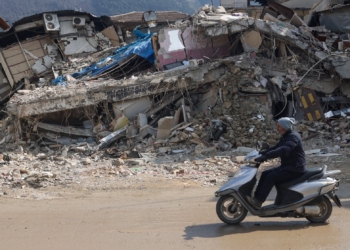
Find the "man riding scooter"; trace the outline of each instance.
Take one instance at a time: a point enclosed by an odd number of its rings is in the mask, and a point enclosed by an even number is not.
[[[295,119],[285,117],[278,120],[277,130],[281,135],[279,142],[274,146],[259,153],[262,155],[254,160],[257,162],[264,162],[265,160],[281,157],[281,166],[268,170],[262,172],[258,185],[255,192],[255,196],[252,198],[248,196],[246,198],[256,209],[260,209],[262,204],[266,199],[273,187],[277,184],[284,183],[299,177],[305,172],[305,154],[303,148],[301,136],[296,132],[292,130],[292,125],[295,124]]]

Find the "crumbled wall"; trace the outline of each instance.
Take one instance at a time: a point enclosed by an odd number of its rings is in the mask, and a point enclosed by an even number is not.
[[[249,69],[245,69],[227,61],[227,65],[228,67],[225,74],[217,84],[218,88],[222,88],[223,102],[215,107],[212,111],[213,116],[216,119],[221,119],[229,123],[228,132],[224,137],[230,140],[231,143],[236,146],[255,146],[256,140],[267,141],[273,145],[280,136],[275,131],[275,122],[273,119],[271,97],[264,87],[258,87],[252,86],[253,90],[259,91],[262,93],[243,93],[241,88],[251,84],[257,76],[254,73],[257,67],[255,67],[253,63]]]
[[[261,79],[261,68],[257,66],[255,61],[248,58],[232,57],[222,60],[221,64],[225,65],[223,75],[211,84],[211,89],[202,96],[202,100],[197,104],[197,108],[201,113],[196,124],[211,120],[220,120],[227,124],[227,131],[222,137],[226,139],[234,146],[249,146],[254,147],[257,140],[262,141],[266,141],[271,144],[275,144],[279,137],[275,130],[276,123],[273,119],[272,110],[272,102],[270,92],[261,84],[257,86],[258,79]],[[201,139],[205,139],[207,135],[200,131],[196,131],[200,136]]]

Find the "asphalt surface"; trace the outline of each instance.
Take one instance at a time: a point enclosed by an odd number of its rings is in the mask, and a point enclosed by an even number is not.
[[[122,190],[92,193],[87,191],[68,193],[64,194],[62,199],[34,201],[0,197],[0,231],[1,249],[137,249],[309,249],[350,249],[350,195],[349,190],[350,184],[342,184],[338,193],[343,203],[343,208],[333,207],[333,214],[327,223],[319,224],[309,223],[306,219],[284,218],[264,218],[254,217],[249,214],[241,224],[236,226],[228,226],[221,222],[216,215],[215,209],[216,199],[213,194],[219,187],[208,188],[196,187],[189,188],[153,186],[138,190]]]

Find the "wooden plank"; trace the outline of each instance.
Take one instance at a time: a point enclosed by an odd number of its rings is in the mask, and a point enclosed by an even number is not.
[[[105,29],[101,32],[105,37],[109,38],[110,41],[113,47],[115,47],[120,46],[119,39],[119,37],[115,30],[113,26],[111,26]]]
[[[21,49],[19,45],[17,45],[10,48],[6,49],[5,48],[2,52],[4,57],[7,58],[21,54],[22,54],[22,53]]]
[[[156,64],[155,62],[157,70],[160,70],[160,66],[158,52],[159,48],[158,47],[158,36],[152,36],[152,45],[156,59]]]
[[[22,62],[26,62],[26,60],[23,54],[23,53],[19,54],[18,55],[6,58],[7,60],[8,66],[10,67],[14,65],[17,65]],[[27,52],[29,52],[35,56],[39,58],[41,58],[45,56],[42,49],[40,47],[39,49],[30,51]],[[36,61],[37,59],[33,58],[30,54],[26,53],[26,55],[29,61],[32,60]]]
[[[39,38],[38,40],[30,41],[25,41],[21,43],[23,48],[29,51],[38,50],[38,49],[42,49],[43,46],[41,44]],[[11,47],[3,50],[3,54],[5,58],[7,58],[21,54],[22,54],[22,51],[19,45],[18,44],[16,45]]]
[[[0,62],[7,76],[9,82],[12,88],[14,84],[13,76],[10,71],[8,66],[7,65],[6,57],[5,59],[4,56],[1,50],[0,52]]]
[[[19,64],[14,66],[10,67],[9,68],[13,76],[14,82],[18,82],[20,80],[24,77],[28,75],[27,71],[28,72],[32,72],[31,71],[28,66],[27,62],[23,62]]]
[[[26,62],[24,55],[21,53],[15,56],[9,57],[7,59],[7,65],[11,68],[13,65],[17,65],[22,62]]]
[[[52,124],[44,123],[39,123],[38,126],[38,128],[48,131],[57,133],[62,134],[73,136],[92,137],[94,136],[93,131],[90,129],[83,129],[67,126],[56,125]]]
[[[28,51],[39,49],[41,48],[41,45],[39,40],[34,40],[36,41],[22,42],[21,42],[23,49],[30,50]]]
[[[23,72],[18,74],[13,75],[13,78],[15,82],[17,82],[21,80],[23,78],[24,78],[30,74]]]
[[[44,25],[44,21],[42,20],[38,20],[36,21],[24,24],[19,25],[15,27],[15,31],[18,32],[23,30],[27,30],[27,29],[39,27]]]
[[[26,61],[24,61],[16,65],[9,67],[11,72],[13,75],[21,73],[27,70],[30,70]]]

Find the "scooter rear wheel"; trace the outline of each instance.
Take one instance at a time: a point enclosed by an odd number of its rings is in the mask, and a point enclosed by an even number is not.
[[[244,220],[248,212],[233,196],[227,195],[224,196],[220,197],[216,205],[216,210],[217,214],[221,221],[228,224],[232,225],[233,224],[237,224]]]
[[[322,201],[317,202],[315,205],[319,206],[321,209],[321,214],[320,212],[319,216],[306,216],[306,219],[311,222],[314,223],[322,223],[326,221],[331,215],[332,211],[332,205],[329,199],[325,196],[321,197],[323,198]]]

